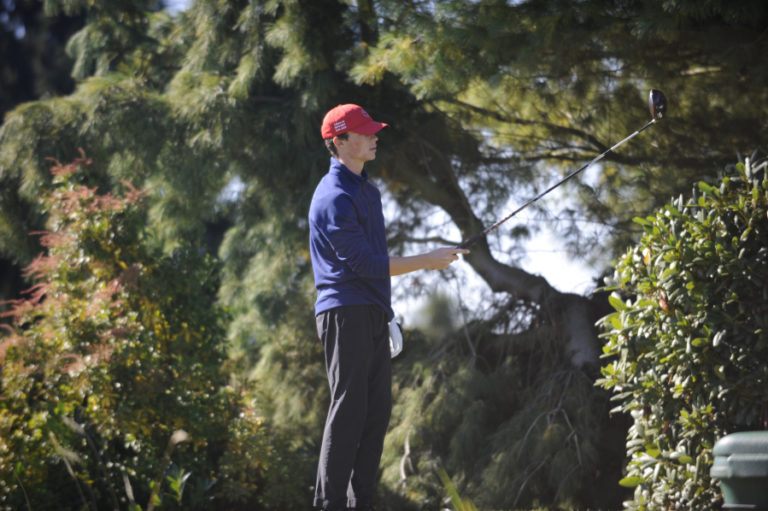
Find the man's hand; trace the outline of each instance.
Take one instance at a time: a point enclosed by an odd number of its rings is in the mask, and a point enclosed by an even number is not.
[[[458,259],[458,254],[469,254],[469,250],[456,247],[442,247],[429,252],[414,256],[402,257],[394,257],[390,258],[390,276],[400,275],[414,271],[424,269],[442,270]]]
[[[462,249],[454,247],[443,247],[424,254],[425,257],[428,258],[428,268],[435,270],[442,270],[458,259],[458,254],[467,254],[471,251],[467,249]]]

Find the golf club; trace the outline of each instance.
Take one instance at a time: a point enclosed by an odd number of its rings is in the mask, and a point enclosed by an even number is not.
[[[649,107],[652,119],[641,128],[614,145],[586,164],[566,176],[561,180],[525,203],[510,214],[496,223],[459,244],[457,248],[466,248],[478,240],[497,228],[502,224],[539,199],[601,159],[610,152],[614,150],[660,120],[666,115],[667,103],[665,95],[659,90],[654,88],[650,90],[649,101]]]

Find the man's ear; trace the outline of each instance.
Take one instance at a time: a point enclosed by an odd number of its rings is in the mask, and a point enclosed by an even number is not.
[[[345,139],[338,136],[336,136],[333,138],[333,142],[336,147],[339,148],[341,144],[339,143],[343,143]]]

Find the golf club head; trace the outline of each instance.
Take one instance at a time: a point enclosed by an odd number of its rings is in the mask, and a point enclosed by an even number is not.
[[[667,101],[663,92],[654,88],[650,90],[649,101],[649,108],[653,119],[657,121],[662,119],[666,113],[667,105]]]

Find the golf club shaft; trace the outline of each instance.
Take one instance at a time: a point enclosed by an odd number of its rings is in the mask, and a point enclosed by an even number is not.
[[[457,248],[466,248],[495,229],[527,207],[593,164],[600,160],[606,155],[631,139],[655,123],[656,119],[654,118],[641,128],[614,145],[578,169],[572,172],[555,184],[551,186],[533,198],[529,200],[510,214],[496,223],[459,244]]]

